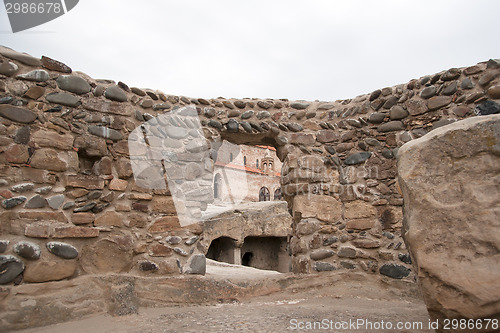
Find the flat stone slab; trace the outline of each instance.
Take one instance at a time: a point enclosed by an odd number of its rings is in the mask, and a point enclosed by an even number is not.
[[[49,103],[59,104],[71,107],[75,107],[81,104],[80,99],[77,97],[73,95],[68,93],[61,92],[59,93],[53,93],[46,96],[47,101],[51,102]]]
[[[0,116],[13,121],[21,123],[30,123],[34,122],[37,118],[37,114],[32,111],[22,108],[9,105],[2,104],[0,107]]]

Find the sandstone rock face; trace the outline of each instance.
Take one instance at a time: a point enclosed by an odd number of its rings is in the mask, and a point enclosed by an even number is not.
[[[398,155],[399,178],[404,197],[404,238],[409,248],[430,315],[434,318],[500,318],[500,253],[500,237],[498,232],[500,223],[500,114],[470,118],[438,129],[417,140],[410,142],[401,148]]]

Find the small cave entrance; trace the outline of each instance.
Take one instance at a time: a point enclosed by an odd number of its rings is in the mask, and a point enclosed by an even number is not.
[[[242,259],[241,261],[243,266],[250,266],[250,263],[253,257],[253,253],[251,252],[245,252],[242,257]]]
[[[236,242],[234,239],[227,237],[220,237],[213,240],[211,243],[206,255],[207,258],[217,261],[232,264],[238,264],[237,260],[239,253],[239,248],[236,247]]]
[[[222,236],[212,241],[206,254],[206,258],[226,263],[246,266],[264,270],[272,270],[284,273],[290,272],[290,256],[288,253],[288,242],[287,237],[257,236],[249,236],[244,239],[244,244],[240,247],[237,246],[237,241],[229,237]]]
[[[273,270],[285,273],[285,272],[289,272],[290,257],[287,250],[287,237],[274,237],[264,236],[260,237],[256,236],[250,236],[245,238],[241,251],[242,255],[241,260],[242,265],[248,266],[265,270]]]

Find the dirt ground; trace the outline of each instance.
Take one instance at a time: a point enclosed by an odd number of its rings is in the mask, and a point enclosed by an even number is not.
[[[340,274],[337,278],[320,281],[321,277],[304,277],[306,282],[277,293],[248,299],[236,300],[232,303],[203,306],[175,306],[159,308],[141,308],[139,314],[117,317],[103,315],[66,323],[19,331],[26,333],[45,333],[128,332],[177,332],[181,333],[200,332],[355,332],[363,333],[384,332],[435,332],[428,329],[429,321],[425,305],[418,295],[415,285],[401,282],[394,285],[385,284],[377,279],[367,279],[361,275]],[[251,268],[210,262],[207,269],[207,277],[215,279],[267,279],[276,278],[280,273],[256,270]]]

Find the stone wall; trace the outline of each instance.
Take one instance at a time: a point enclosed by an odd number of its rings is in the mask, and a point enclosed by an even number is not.
[[[293,216],[293,236],[289,244],[294,273],[351,269],[398,278],[412,279],[410,260],[400,235],[403,202],[396,178],[395,155],[402,144],[420,136],[435,128],[472,115],[475,109],[482,113],[499,110],[494,100],[500,99],[499,63],[492,60],[463,69],[453,69],[347,100],[333,102],[244,99],[200,99],[169,95],[149,89],[129,88],[125,83],[93,79],[82,73],[74,72],[66,65],[47,57],[40,59],[0,47],[0,193],[2,197],[0,259],[4,270],[0,277],[0,284],[54,281],[86,274],[114,273],[129,274],[177,274],[190,271],[191,258],[204,255],[198,245],[205,229],[201,222],[181,227],[178,214],[181,210],[196,220],[213,198],[211,174],[216,143],[224,139],[236,144],[273,145],[282,163],[282,190]],[[169,155],[154,160],[176,157],[182,177],[204,182],[174,190],[201,197],[186,196],[185,208],[179,209],[169,186],[153,189],[140,186],[133,174],[128,139],[142,124],[158,135],[164,142],[148,141],[143,156]],[[196,125],[184,118],[169,124],[149,123],[188,106],[194,109],[202,131],[196,131]],[[164,141],[170,142],[168,147],[187,148],[188,143],[195,140],[208,148],[207,153],[198,153],[196,161],[189,156],[165,151]],[[161,133],[161,125],[174,128],[173,132]],[[179,126],[195,130],[176,131]],[[175,142],[183,142],[185,147],[177,147]]]

